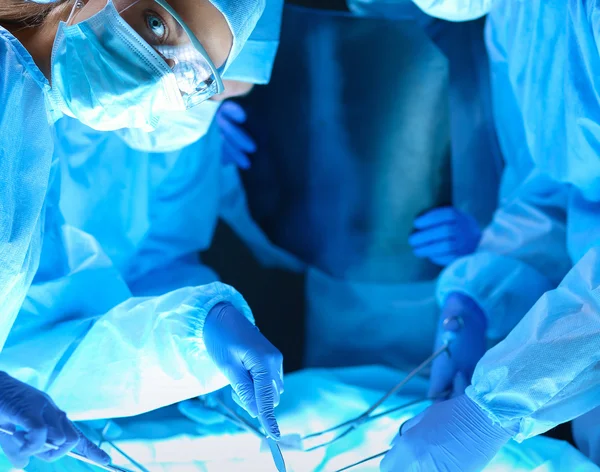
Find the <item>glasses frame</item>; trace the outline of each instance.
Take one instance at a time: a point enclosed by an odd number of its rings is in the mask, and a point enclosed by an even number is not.
[[[168,12],[179,23],[190,39],[194,47],[206,60],[216,81],[217,91],[215,95],[223,94],[224,88],[223,80],[221,76],[222,72],[222,68],[217,68],[213,62],[205,49],[192,31],[174,8],[170,6],[166,0],[152,0],[155,2]]]
[[[181,17],[177,11],[165,0],[152,0],[170,14],[179,24],[188,36],[193,46],[203,57],[206,61],[211,71],[211,77],[214,77],[216,85],[216,91],[213,95],[209,95],[203,100],[198,102],[194,102],[193,98],[186,98],[182,93],[182,97],[186,103],[186,108],[190,109],[215,96],[223,93],[225,88],[222,77],[224,66],[217,68],[206,50],[202,45],[193,32]],[[76,10],[88,4],[90,0],[76,0],[73,5],[73,8],[66,22],[69,26],[76,15]],[[141,0],[136,0],[123,10],[118,12],[119,14],[137,4]],[[188,95],[188,97],[200,96],[202,94],[198,91],[197,93]],[[113,0],[106,0],[107,2]]]

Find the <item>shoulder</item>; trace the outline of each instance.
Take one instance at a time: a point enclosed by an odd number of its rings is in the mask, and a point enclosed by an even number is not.
[[[12,88],[20,83],[25,84],[29,81],[41,91],[45,87],[49,85],[47,80],[35,63],[32,57],[22,44],[9,32],[0,26],[0,84],[4,87],[9,86]]]

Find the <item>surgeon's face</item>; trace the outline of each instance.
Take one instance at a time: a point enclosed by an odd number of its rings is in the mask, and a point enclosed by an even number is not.
[[[169,5],[179,14],[181,18],[192,31],[205,49],[217,68],[226,62],[233,44],[233,37],[227,21],[215,6],[208,0],[168,0]],[[186,35],[175,19],[153,0],[112,0],[115,6],[125,21],[143,38],[152,46],[183,46],[189,42]],[[90,0],[74,19],[73,23],[84,21],[100,11],[106,6],[106,0]]]

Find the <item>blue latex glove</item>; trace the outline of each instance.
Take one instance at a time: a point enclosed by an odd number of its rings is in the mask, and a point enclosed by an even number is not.
[[[251,164],[250,155],[257,151],[257,146],[253,138],[243,126],[247,119],[247,115],[244,109],[238,103],[231,101],[225,101],[219,109],[216,116],[216,120],[221,132],[224,141],[223,146],[223,164],[235,164],[240,168],[245,170],[250,168]]]
[[[451,339],[449,354],[445,353],[438,357],[432,364],[429,392],[430,398],[434,398],[447,391],[451,392],[453,396],[462,394],[470,382],[476,365],[486,351],[486,333],[487,321],[483,312],[471,298],[458,292],[449,294],[442,309],[434,347],[435,351],[442,346],[447,339]],[[458,322],[455,317],[462,319],[462,323]]]
[[[444,266],[463,256],[473,253],[480,242],[482,233],[476,220],[471,216],[453,207],[443,207],[434,209],[416,218],[414,222],[415,231],[409,238],[409,243],[413,248],[414,254],[418,257],[427,258],[437,265]]]
[[[241,415],[245,414],[235,402],[231,401],[233,391],[228,395],[224,395],[224,390],[231,390],[229,386],[226,388],[199,398],[185,401],[178,404],[179,411],[185,416],[196,423],[198,433],[202,435],[208,435],[233,434],[242,430],[234,424],[228,420],[221,414],[211,409],[213,407],[221,411],[223,411],[216,402],[217,398],[237,413]]]
[[[403,434],[395,438],[391,451],[386,454],[380,465],[381,472],[432,472],[436,471],[453,472],[479,472],[488,464],[511,437],[510,433],[498,425],[493,424],[490,418],[473,402],[465,394],[447,401],[433,405],[420,417],[420,421],[402,429]]]
[[[79,453],[99,463],[105,465],[110,463],[110,457],[87,439],[81,433],[60,409],[53,402],[46,394],[11,377],[4,372],[0,372],[0,426],[4,429],[14,432],[14,437],[0,432],[0,446],[12,464],[18,468],[24,468],[29,463],[29,459],[33,456],[48,462],[58,460],[70,451],[74,449]],[[45,443],[50,443],[60,448],[56,450],[49,450],[45,447]]]
[[[283,391],[283,356],[260,332],[257,327],[253,325],[230,303],[220,303],[211,310],[206,319],[204,329],[204,339],[209,356],[229,381],[235,393],[234,400],[253,417],[258,417],[267,434],[278,441],[280,433],[273,409],[279,404],[280,395]]]

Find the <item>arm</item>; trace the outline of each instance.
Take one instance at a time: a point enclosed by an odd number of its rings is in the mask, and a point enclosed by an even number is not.
[[[566,208],[568,187],[537,173],[532,173],[508,202],[497,211],[492,222],[485,231],[478,249],[473,255],[460,259],[446,269],[439,278],[437,293],[441,307],[450,293],[460,292],[473,299],[486,315],[488,323],[487,335],[493,339],[501,339],[513,328],[541,295],[556,286],[568,271],[571,263],[566,246]]]
[[[183,288],[160,297],[141,299],[131,298],[102,316],[80,317],[36,328],[33,335],[10,342],[0,359],[0,365],[20,379],[27,379],[36,387],[46,391],[74,420],[82,420],[136,415],[221,388],[229,383],[209,357],[203,339],[204,322],[212,307],[227,300],[251,319],[251,312],[241,297],[230,287],[216,283],[207,286]]]
[[[600,248],[594,246],[567,275],[558,288],[547,293],[541,298],[505,340],[487,353],[476,367],[471,386],[467,390],[467,395],[505,429],[516,432],[514,438],[520,441],[544,432],[558,424],[566,422],[600,405],[600,352],[598,348],[600,336],[600,299],[597,292],[600,282]]]
[[[217,283],[204,286],[183,288],[155,298],[132,298],[127,286],[92,237],[64,224],[60,234],[47,236],[41,267],[0,359],[2,368],[18,379],[48,393],[75,420],[115,417],[134,415],[221,388],[229,383],[208,356],[203,338],[203,326],[209,311],[218,303],[229,302],[253,322],[252,314],[241,296],[233,288]],[[61,265],[50,263],[59,260]]]

